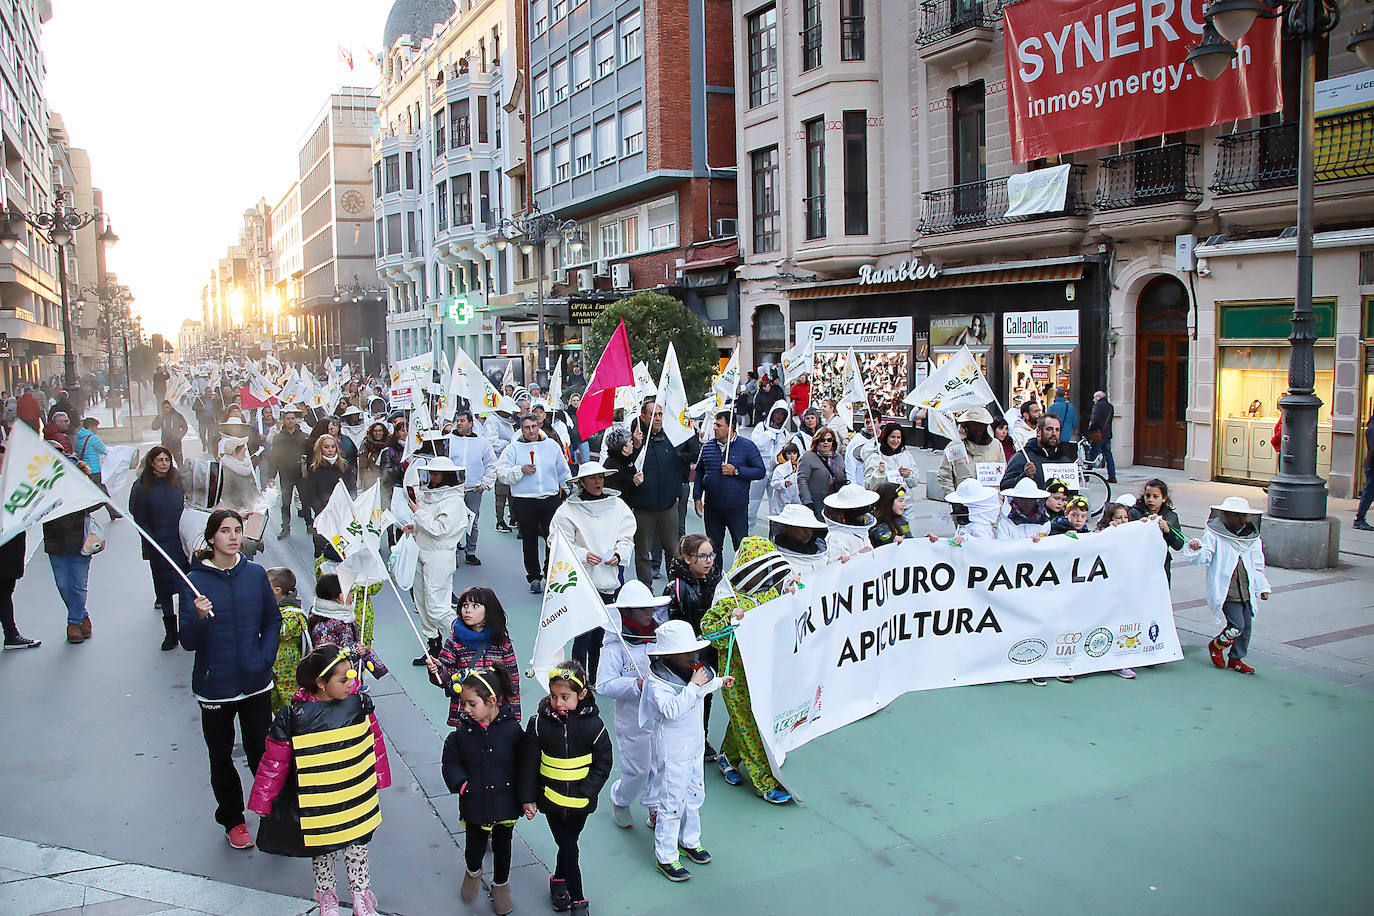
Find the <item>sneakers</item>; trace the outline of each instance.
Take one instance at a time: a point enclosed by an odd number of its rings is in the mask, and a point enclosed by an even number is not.
[[[481,872],[474,873],[466,870],[460,889],[460,898],[464,904],[471,904],[475,902],[481,889]]]
[[[762,794],[763,799],[771,804],[780,805],[789,803],[793,800],[793,796],[789,792],[779,787],[770,790]]]
[[[510,532],[511,530],[510,526],[503,521],[498,521],[494,529],[499,532]]]
[[[651,830],[655,830],[658,814],[657,809],[653,810],[650,810],[646,818],[646,827]]]
[[[716,759],[717,764],[726,782],[730,785],[736,786],[741,784],[743,777],[741,773],[728,759],[725,754],[719,754]]]
[[[502,884],[493,884],[491,888],[491,900],[493,911],[498,916],[503,916],[512,912],[514,908],[509,881]]]
[[[1226,662],[1224,648],[1213,638],[1208,645],[1209,655],[1214,666],[1218,668],[1226,668]]]
[[[623,829],[631,829],[633,826],[632,814],[631,809],[627,806],[620,806],[613,803],[612,808],[613,818],[615,825]]]
[[[690,849],[683,846],[679,846],[681,853],[689,858],[695,864],[700,865],[709,864],[712,860],[711,854],[703,847],[699,846],[694,849]]]
[[[704,757],[703,759],[705,763],[709,763],[715,761],[718,755],[716,749],[708,742],[705,743]]]
[[[1135,672],[1130,668],[1116,669],[1113,673],[1124,679],[1134,679],[1136,676]]]
[[[1367,531],[1374,531],[1374,525],[1372,525],[1363,519],[1356,519],[1353,523],[1353,528],[1358,530]]]
[[[1255,669],[1241,660],[1232,658],[1226,666],[1230,669],[1240,673],[1250,675],[1255,673]]]
[[[68,624],[66,630],[66,638],[68,643],[73,645],[83,643],[86,639],[79,624]]]
[[[542,581],[541,579],[535,579],[530,581],[529,589],[530,593],[536,595],[541,594],[543,590]]]
[[[325,891],[317,891],[316,895],[316,899],[319,905],[320,916],[339,916],[339,903],[336,891],[332,890]]]
[[[1062,676],[1056,676],[1056,680],[1057,680],[1063,683],[1074,683],[1075,677],[1071,675],[1064,675]]]
[[[229,843],[234,849],[243,850],[249,849],[254,846],[254,842],[247,829],[245,824],[240,824],[227,831],[226,836]]]
[[[3,646],[4,650],[19,649],[31,649],[41,646],[41,641],[37,640],[28,639],[18,634],[13,637],[9,637],[5,638]]]
[[[466,554],[465,559],[465,564],[471,566],[482,566],[482,561],[474,554]]]
[[[681,882],[685,882],[691,878],[691,873],[683,866],[680,858],[671,863],[657,863],[657,871],[669,880],[676,883]]]
[[[572,905],[571,895],[567,889],[565,879],[550,877],[549,882],[549,889],[552,908],[555,912],[567,912]]]
[[[574,901],[571,906],[572,916],[589,916],[589,902],[586,899]]]
[[[289,529],[284,529],[278,532],[277,539],[279,540],[283,540],[289,537]]]
[[[1028,680],[1033,685],[1039,687],[1043,687],[1047,686],[1047,679],[1043,677],[1033,677]]]

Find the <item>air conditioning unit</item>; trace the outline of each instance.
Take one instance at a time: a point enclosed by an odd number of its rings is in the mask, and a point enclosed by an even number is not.
[[[552,283],[557,284],[567,284],[568,280],[568,271],[564,268],[554,268],[551,273]]]
[[[729,218],[716,219],[716,238],[726,238],[738,236],[738,223],[737,219]]]
[[[577,284],[579,291],[590,291],[594,289],[593,276],[593,270],[590,268],[585,268],[577,271],[578,280]]]
[[[595,275],[598,277],[610,277],[610,269],[607,260],[600,260],[596,262]]]
[[[612,285],[614,289],[630,289],[632,285],[631,270],[629,264],[624,262],[612,265]]]

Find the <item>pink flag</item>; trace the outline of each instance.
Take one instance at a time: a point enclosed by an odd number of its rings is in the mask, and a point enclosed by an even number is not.
[[[579,434],[584,440],[609,427],[613,422],[615,406],[615,388],[634,385],[634,376],[626,329],[622,320],[609,341],[596,367],[577,412]]]

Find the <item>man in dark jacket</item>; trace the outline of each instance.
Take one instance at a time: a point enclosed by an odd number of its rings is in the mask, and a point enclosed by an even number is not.
[[[690,453],[688,443],[675,447],[663,431],[662,409],[653,398],[645,402],[640,421],[647,430],[641,471],[634,472],[632,492],[628,500],[636,519],[635,548],[636,558],[635,569],[637,577],[647,586],[653,586],[653,555],[666,553],[670,561],[675,558],[678,535],[678,504],[682,486],[688,476]],[[655,551],[655,540],[660,547]]]
[[[1088,425],[1089,444],[1088,455],[1090,460],[1097,460],[1099,455],[1104,455],[1109,483],[1116,483],[1114,456],[1111,448],[1114,407],[1108,399],[1104,391],[1099,390],[1094,393],[1094,401]]]
[[[1040,418],[1037,428],[1037,438],[1029,442],[1009,460],[1000,486],[1002,490],[1011,489],[1021,477],[1030,477],[1042,490],[1047,482],[1045,464],[1074,464],[1078,455],[1074,446],[1059,441],[1061,426],[1059,418],[1053,414],[1046,414]]]
[[[766,421],[775,402],[786,400],[786,395],[779,385],[774,384],[770,375],[766,373],[760,377],[757,391],[753,399],[753,415],[755,424]]]
[[[1353,527],[1360,530],[1369,531],[1374,531],[1374,525],[1370,525],[1366,519],[1366,514],[1374,500],[1374,414],[1366,422],[1364,433],[1365,439],[1365,454],[1363,462],[1364,486],[1359,502]]]
[[[749,439],[737,436],[732,422],[737,418],[730,412],[717,412],[714,423],[714,438],[703,446],[697,462],[693,491],[694,504],[697,515],[704,518],[705,530],[719,557],[723,558],[724,536],[727,528],[736,549],[747,534],[750,520],[748,516],[749,489],[752,481],[763,479],[766,472],[758,449]]]
[[[56,392],[56,396],[53,403],[49,409],[48,414],[50,422],[56,414],[60,412],[66,414],[69,419],[76,418],[78,414],[74,407],[69,394],[65,389],[61,389]]]
[[[182,447],[182,442],[189,429],[187,421],[173,406],[170,401],[164,399],[161,403],[161,412],[151,421],[150,428],[161,430],[161,444],[171,452],[177,466],[181,467],[184,462]]]
[[[283,413],[281,430],[272,438],[270,453],[272,469],[277,477],[281,493],[281,527],[277,539],[285,539],[290,533],[292,512],[293,492],[301,492],[303,459],[307,458],[310,447],[307,434],[300,427],[298,413],[292,409]],[[302,493],[301,500],[303,512],[308,513],[307,500]],[[306,525],[311,523],[307,514]]]

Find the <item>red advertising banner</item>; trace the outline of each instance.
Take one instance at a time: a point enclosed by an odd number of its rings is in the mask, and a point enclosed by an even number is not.
[[[1014,158],[1017,162],[1121,143],[1276,111],[1282,108],[1279,55],[1279,21],[1258,19],[1238,44],[1236,61],[1215,82],[1200,78],[1185,60],[1189,47],[1197,43],[1205,26],[1202,0],[1022,0],[1005,6],[1005,53],[1010,97],[1008,106]]]

